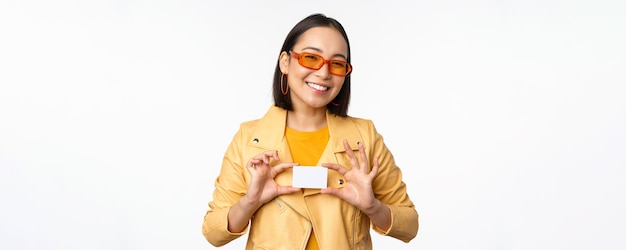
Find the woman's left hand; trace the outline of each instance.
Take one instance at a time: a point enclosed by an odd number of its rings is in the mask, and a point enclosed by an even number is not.
[[[363,144],[358,145],[360,158],[359,160],[348,144],[347,140],[343,141],[345,150],[349,157],[352,169],[348,170],[339,164],[329,163],[322,164],[322,166],[336,171],[345,177],[344,188],[334,188],[328,187],[321,190],[321,193],[334,195],[354,206],[358,208],[365,213],[374,209],[379,201],[375,198],[372,187],[372,182],[378,171],[379,165],[378,159],[374,157],[371,171],[369,171],[368,162]]]

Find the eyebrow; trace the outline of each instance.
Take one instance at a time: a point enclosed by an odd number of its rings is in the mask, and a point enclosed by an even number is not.
[[[324,52],[320,49],[315,47],[305,47],[301,50],[304,50],[308,49],[316,51],[320,53]],[[347,57],[345,55],[341,54],[335,54],[331,57],[335,58],[333,57],[340,57],[344,59],[345,60],[347,60]]]

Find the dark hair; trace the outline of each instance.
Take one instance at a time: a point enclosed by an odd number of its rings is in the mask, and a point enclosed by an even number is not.
[[[350,44],[346,33],[342,25],[336,20],[321,14],[312,14],[296,24],[288,34],[284,42],[280,52],[289,52],[296,43],[301,35],[308,30],[315,27],[329,27],[334,28],[340,32],[347,44],[348,52],[346,60],[349,64],[351,59],[350,52]],[[348,75],[344,80],[344,82],[340,91],[333,101],[327,105],[327,108],[331,114],[346,117],[350,99],[350,76]],[[293,110],[293,108],[290,97],[291,91],[284,95],[281,93],[281,81],[282,73],[280,69],[280,61],[278,60],[275,70],[273,82],[273,97],[275,106],[288,110]]]

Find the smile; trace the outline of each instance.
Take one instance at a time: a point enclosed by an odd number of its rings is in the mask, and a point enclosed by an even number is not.
[[[325,91],[329,89],[328,87],[324,86],[309,82],[306,82],[306,84],[312,88],[313,88],[320,91]]]

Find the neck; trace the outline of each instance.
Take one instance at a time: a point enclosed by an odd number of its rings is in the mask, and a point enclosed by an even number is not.
[[[288,111],[287,120],[287,126],[290,128],[298,131],[307,132],[315,131],[320,129],[327,125],[326,114],[326,110],[325,108],[319,109],[299,110],[295,109],[292,111]]]

